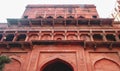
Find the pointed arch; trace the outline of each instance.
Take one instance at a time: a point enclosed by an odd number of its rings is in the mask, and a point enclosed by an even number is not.
[[[55,17],[51,16],[47,16],[47,19],[53,19]]]
[[[49,34],[44,34],[41,36],[41,40],[51,40],[51,35]]]
[[[57,19],[64,19],[64,17],[60,15],[61,16],[57,16]]]
[[[109,71],[120,71],[120,68],[119,64],[112,60],[105,58],[103,58],[98,60],[94,63],[94,67],[95,71],[99,70],[106,71],[106,70]]]
[[[21,65],[20,61],[14,58],[11,58],[11,62],[7,64],[5,64],[4,71],[20,71],[21,67]]]
[[[106,57],[100,57],[102,58],[97,58],[99,59],[95,60],[93,64],[95,65],[95,63],[101,60],[105,59],[111,61],[115,63],[120,67],[120,65],[116,60]]]
[[[54,40],[64,40],[65,38],[66,37],[62,34],[57,34],[55,35],[54,36]]]
[[[67,36],[67,40],[77,40],[78,37],[76,36],[78,35],[70,34],[68,35]]]
[[[66,18],[70,19],[74,19],[74,16],[71,15]]]
[[[55,59],[54,59],[46,63],[41,67],[40,71],[74,71],[73,66],[69,63],[61,59],[57,58]]]
[[[9,58],[17,60],[21,65],[23,61],[21,58],[20,58],[16,56],[13,55],[9,57]]]
[[[37,40],[39,40],[39,35],[37,34],[31,34],[28,39],[28,41]]]

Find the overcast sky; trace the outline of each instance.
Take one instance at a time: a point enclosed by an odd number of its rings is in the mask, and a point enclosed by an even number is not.
[[[97,10],[100,16],[100,17],[105,18],[109,17],[112,11],[114,6],[115,6],[115,1],[117,0],[0,0],[0,22],[6,22],[6,19],[9,18],[21,18],[22,15],[25,9],[26,5],[31,4],[95,4],[97,6]]]

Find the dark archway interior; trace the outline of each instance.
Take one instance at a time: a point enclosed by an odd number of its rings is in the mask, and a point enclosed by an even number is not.
[[[43,70],[44,71],[73,71],[72,67],[69,65],[63,62],[59,61],[54,61],[56,62],[53,62],[49,64],[46,66],[45,67]]]

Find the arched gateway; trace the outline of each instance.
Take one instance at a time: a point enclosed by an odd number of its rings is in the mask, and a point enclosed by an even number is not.
[[[72,66],[68,63],[60,59],[56,59],[51,61],[50,61],[45,64],[41,69],[41,71],[74,71]]]

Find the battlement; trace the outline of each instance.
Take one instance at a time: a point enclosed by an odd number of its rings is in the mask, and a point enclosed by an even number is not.
[[[62,5],[54,4],[37,4],[39,5],[33,4],[29,4],[31,5],[27,5],[26,8],[96,8],[96,6],[92,4],[60,4]]]
[[[63,5],[56,5],[50,4],[52,5],[48,4],[43,5],[45,4],[39,4],[37,5],[29,5],[27,6],[25,11],[23,15],[23,18],[42,18],[40,17],[45,18],[49,16],[54,17],[54,18],[60,16],[66,18],[69,16],[70,16],[77,17],[75,18],[82,16],[80,17],[87,18],[99,18],[96,8],[96,6],[91,4],[79,4],[71,5],[73,4]]]

